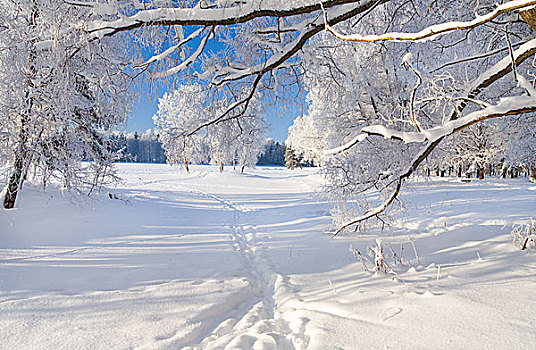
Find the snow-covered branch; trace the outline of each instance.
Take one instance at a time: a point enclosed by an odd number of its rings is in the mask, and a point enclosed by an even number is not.
[[[428,143],[418,154],[407,168],[407,170],[393,180],[396,184],[395,188],[391,194],[383,203],[376,207],[369,210],[362,215],[340,226],[337,230],[334,235],[336,235],[347,227],[364,221],[383,213],[392,203],[398,195],[401,187],[402,181],[410,176],[431,152],[445,137],[479,122],[489,119],[532,112],[536,112],[536,99],[531,96],[516,96],[502,99],[500,103],[469,114],[464,117],[449,121],[442,126],[419,132],[402,132],[389,129],[381,125],[370,126],[361,130],[366,136],[360,135],[362,141],[368,135],[401,140],[407,143],[415,142]],[[352,146],[358,142],[358,140],[353,140]]]
[[[225,25],[234,25],[247,22],[257,18],[270,16],[277,17],[284,17],[305,14],[320,10],[319,0],[305,0],[298,2],[282,0],[255,0],[238,6],[228,7],[204,8],[197,6],[189,8],[161,8],[145,10],[141,10],[132,15],[113,20],[96,20],[89,24],[87,31],[97,38],[113,35],[120,32],[148,26],[161,25],[200,25],[204,26]],[[331,0],[322,2],[323,6],[327,8],[345,4],[357,4],[368,1],[360,0]]]
[[[458,118],[459,114],[467,104],[467,100],[463,100],[445,124],[440,126],[419,132],[406,132],[397,130],[393,130],[381,125],[368,126],[362,129],[360,134],[348,142],[338,147],[322,151],[324,155],[329,156],[343,152],[351,148],[357,144],[365,140],[368,135],[380,136],[385,138],[396,139],[409,143],[417,142],[434,141],[445,136],[462,129],[466,126],[471,125],[481,120],[516,114],[524,113],[522,104],[527,103],[529,113],[534,103],[530,97],[524,96],[505,98],[499,104],[486,107],[479,111],[470,114],[461,119],[463,121],[455,122]],[[512,70],[510,54],[483,73],[473,82],[469,86],[466,90],[465,95],[467,99],[472,99],[477,95],[485,88],[506,75]],[[517,66],[528,58],[536,54],[536,38],[524,44],[517,49],[513,53]],[[528,84],[524,83],[524,87],[527,88]]]
[[[134,68],[143,68],[155,62],[161,61],[183,46],[184,45],[200,35],[207,28],[205,27],[200,28],[192,33],[186,38],[182,40],[177,44],[172,46],[161,53],[151,57],[145,62],[141,64],[134,66]],[[206,44],[206,39],[205,42]]]
[[[369,210],[362,215],[344,224],[342,224],[332,236],[332,238],[350,226],[355,225],[379,215],[385,211],[393,202],[397,197],[400,191],[402,183],[402,179],[400,178],[396,180],[396,184],[392,194],[390,195],[388,199],[378,206]]]
[[[169,69],[165,71],[156,73],[154,76],[157,78],[161,78],[176,74],[184,70],[191,64],[200,56],[204,49],[208,40],[214,32],[214,27],[211,28],[205,37],[201,41],[196,50],[186,59],[178,65]]]
[[[257,88],[263,76],[259,74],[254,81],[249,92],[246,96],[231,104],[227,107],[225,111],[217,116],[206,122],[202,123],[188,133],[188,136],[191,136],[198,132],[202,129],[208,126],[220,123],[224,121],[239,118],[243,115],[254,96]],[[242,108],[240,112],[235,111],[240,107]],[[232,112],[236,112],[234,116]]]
[[[237,69],[230,67],[222,68],[215,77],[213,83],[220,85],[232,81],[236,81],[253,75],[264,74],[282,65],[292,57],[304,46],[308,39],[321,32],[324,28],[324,23],[321,17],[313,20],[307,19],[301,22],[297,27],[301,28],[300,34],[289,43],[279,48],[276,53],[263,62],[255,66],[242,69]],[[331,25],[335,25],[353,17],[367,10],[375,5],[378,1],[370,0],[363,0],[357,4],[353,4],[341,6],[333,10],[330,14],[327,20]]]
[[[413,174],[422,163],[447,136],[462,130],[472,125],[488,119],[534,112],[536,111],[536,91],[522,76],[518,74],[518,85],[528,91],[529,96],[515,96],[503,98],[495,105],[488,105],[483,109],[468,114],[463,117],[459,117],[469,100],[473,100],[480,92],[512,71],[513,67],[512,60],[516,61],[514,65],[519,65],[528,58],[536,54],[536,38],[527,42],[484,72],[468,86],[463,95],[461,101],[452,113],[446,122],[439,126],[418,132],[407,132],[390,129],[382,125],[369,126],[361,129],[361,133],[348,142],[336,148],[323,151],[324,156],[329,156],[341,153],[348,150],[363,141],[370,136],[378,136],[386,138],[397,139],[409,143],[417,142],[425,144],[404,170],[391,176],[390,184],[396,183],[395,189],[382,204],[369,210],[362,215],[340,226],[335,235],[350,226],[355,225],[383,213],[391,205],[398,195],[403,181]]]
[[[381,136],[385,138],[400,140],[406,143],[422,143],[428,141],[434,141],[457,132],[467,127],[482,121],[495,118],[533,112],[536,111],[536,99],[531,96],[514,96],[503,98],[498,104],[487,107],[481,110],[470,113],[464,117],[449,121],[440,126],[418,132],[407,132],[390,129],[382,125],[374,125],[363,128],[362,132],[369,135]]]
[[[413,33],[391,32],[379,35],[367,35],[355,34],[345,35],[338,32],[326,21],[325,27],[328,32],[340,39],[346,41],[368,42],[391,41],[416,41],[427,40],[443,34],[458,30],[464,30],[471,29],[492,21],[501,15],[509,12],[523,10],[528,10],[536,5],[536,0],[513,0],[502,4],[498,4],[496,8],[491,12],[485,15],[476,17],[472,20],[463,22],[459,21],[449,22],[430,26],[418,32]],[[326,17],[326,10],[324,14]]]

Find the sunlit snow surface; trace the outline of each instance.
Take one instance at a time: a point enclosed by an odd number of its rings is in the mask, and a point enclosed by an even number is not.
[[[377,236],[343,236],[332,239],[324,233],[330,230],[329,204],[317,201],[313,191],[323,182],[315,169],[289,171],[282,168],[260,168],[241,174],[228,169],[222,174],[210,166],[196,166],[189,175],[179,168],[162,165],[119,164],[125,182],[110,191],[120,199],[110,199],[106,193],[82,202],[58,191],[43,191],[26,186],[15,211],[0,210],[0,349],[225,349],[334,349],[383,348],[414,349],[533,348],[536,341],[536,254],[515,250],[509,233],[512,223],[526,222],[536,211],[536,186],[525,179],[462,182],[439,178],[413,183],[403,192],[407,216],[391,231],[385,230],[382,239],[398,249],[404,243],[404,256],[415,267],[401,271],[398,280],[365,272],[349,250],[350,244],[364,253]],[[409,236],[413,237],[420,260],[420,266],[409,243]]]

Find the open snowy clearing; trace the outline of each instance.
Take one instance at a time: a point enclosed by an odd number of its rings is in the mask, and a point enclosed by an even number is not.
[[[105,194],[80,204],[68,194],[25,187],[16,210],[0,210],[0,349],[224,349],[251,349],[462,348],[532,349],[536,341],[536,278],[536,254],[515,249],[510,233],[512,223],[526,222],[536,211],[536,186],[526,180],[488,180],[463,183],[451,178],[413,183],[404,193],[408,213],[395,230],[385,232],[381,238],[398,252],[403,243],[403,257],[414,267],[400,271],[399,278],[369,274],[349,249],[350,244],[364,254],[378,236],[343,236],[332,239],[324,233],[330,228],[329,205],[315,200],[314,189],[323,182],[315,169],[290,171],[282,168],[260,168],[241,174],[229,170],[220,175],[215,167],[197,166],[190,175],[175,166],[140,164],[119,164],[119,170],[126,181],[111,191],[119,199],[111,199]],[[410,235],[416,244],[418,260],[410,243]]]

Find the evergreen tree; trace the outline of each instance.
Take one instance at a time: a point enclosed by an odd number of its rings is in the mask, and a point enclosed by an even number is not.
[[[301,157],[297,155],[295,151],[291,148],[287,147],[285,154],[285,166],[290,169],[294,169],[298,167],[302,168],[303,166],[302,162]]]

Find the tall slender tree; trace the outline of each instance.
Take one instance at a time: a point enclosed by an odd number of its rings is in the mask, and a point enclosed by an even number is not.
[[[120,53],[116,39],[90,42],[87,33],[77,27],[93,15],[89,8],[68,5],[60,0],[31,0],[13,1],[9,0],[0,3],[0,85],[2,90],[0,96],[0,127],[4,136],[5,148],[2,153],[2,162],[9,165],[8,183],[4,189],[3,208],[13,208],[19,193],[27,177],[31,175],[45,184],[53,177],[57,178],[64,187],[71,189],[85,188],[89,192],[108,178],[112,157],[102,132],[125,120],[130,102],[127,98],[130,79],[123,73],[125,59]],[[82,159],[91,159],[91,163],[81,164]]]

